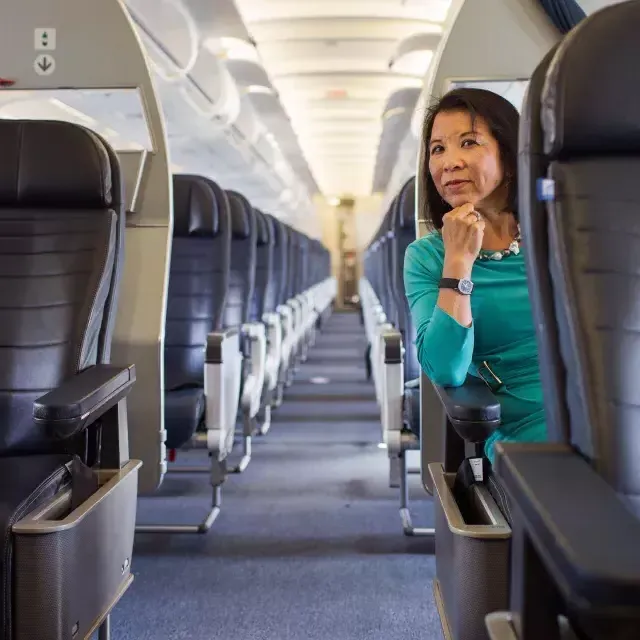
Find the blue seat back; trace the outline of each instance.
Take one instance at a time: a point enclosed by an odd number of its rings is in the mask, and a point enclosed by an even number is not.
[[[204,385],[204,350],[208,333],[221,329],[229,281],[231,250],[231,230],[229,204],[226,194],[217,184],[204,177],[192,175],[176,175],[173,179],[174,221],[166,316],[164,361],[165,371],[165,390],[169,391],[191,385]]]
[[[123,241],[125,218],[125,202],[118,161],[113,151],[100,137],[87,129],[63,122],[0,120],[0,325],[0,455],[55,450],[58,446],[43,427],[33,422],[33,404],[36,399],[87,367],[109,361],[110,344],[118,293],[118,279],[123,259]]]
[[[255,284],[252,299],[250,314],[250,322],[261,322],[264,313],[274,311],[274,289],[273,274],[274,238],[272,221],[267,216],[258,210],[254,210],[257,228],[256,239],[256,261]]]
[[[413,323],[405,292],[403,272],[404,266],[404,257],[407,247],[416,239],[415,228],[415,178],[411,178],[401,189],[394,207],[392,219],[393,234],[392,251],[391,288],[394,294],[397,311],[397,327],[402,336],[405,349],[404,365],[404,373],[406,381],[419,377],[420,371],[415,344],[416,336],[416,329]]]
[[[635,56],[638,52],[637,25],[640,20],[640,4],[631,2],[614,5],[584,21],[573,36],[563,41],[551,60],[542,61],[544,80],[529,87],[521,126],[520,173],[520,209],[531,299],[537,334],[550,440],[568,441],[585,457],[592,461],[598,472],[640,515],[640,468],[636,457],[640,447],[640,424],[635,373],[640,357],[640,317],[635,309],[640,258],[638,235],[640,203],[636,181],[640,168],[640,117]],[[540,179],[546,188],[540,198]],[[602,87],[602,91],[593,92],[593,86]]]
[[[255,285],[257,242],[257,220],[252,207],[245,197],[235,191],[227,191],[230,206],[231,220],[231,253],[229,283],[226,302],[223,317],[223,327],[228,328],[241,326],[249,321],[251,302]]]
[[[286,297],[288,277],[288,235],[285,226],[281,221],[270,215],[272,225],[274,241],[273,254],[273,270],[274,298],[276,306],[286,303]]]

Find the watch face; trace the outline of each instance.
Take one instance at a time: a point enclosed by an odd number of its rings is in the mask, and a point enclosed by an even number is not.
[[[472,292],[473,288],[473,284],[470,280],[466,279],[460,279],[458,287],[461,293],[468,295]]]

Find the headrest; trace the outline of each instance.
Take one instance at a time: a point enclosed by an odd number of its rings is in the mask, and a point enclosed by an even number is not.
[[[542,96],[542,120],[545,131],[545,153],[552,157],[601,153],[617,153],[640,152],[640,88],[637,69],[640,56],[640,40],[637,35],[640,22],[640,2],[626,2],[610,6],[587,17],[561,42],[549,68]]]
[[[192,175],[174,175],[173,180],[174,223],[173,233],[174,237],[215,237],[220,231],[220,207],[228,207],[228,202],[224,193],[220,187],[210,180],[200,176]]]
[[[113,190],[112,166],[106,144],[100,137],[88,129],[70,123],[54,121],[0,120],[0,206],[32,208],[107,208],[120,203],[113,200],[120,197]]]
[[[228,196],[231,209],[232,235],[233,239],[245,239],[250,237],[252,232],[252,227],[255,223],[253,210],[247,199],[239,193],[234,191],[227,191]]]
[[[271,227],[274,247],[282,246],[283,240],[283,230],[282,225],[278,219],[273,216],[269,214],[265,214],[265,217],[269,220]]]
[[[544,57],[531,75],[522,104],[519,131],[519,154],[529,154],[540,156],[544,155],[541,122],[541,98],[546,78],[546,74],[558,48],[556,44]]]
[[[401,229],[414,228],[415,224],[415,177],[411,177],[401,189],[396,206],[396,226]]]
[[[272,222],[267,215],[258,210],[254,210],[254,214],[256,215],[257,223],[257,242],[258,246],[274,245],[274,234]]]

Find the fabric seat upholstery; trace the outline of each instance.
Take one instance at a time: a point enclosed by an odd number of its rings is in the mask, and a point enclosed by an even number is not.
[[[76,451],[84,455],[84,438],[66,440],[63,445],[33,419],[34,401],[82,371],[97,364],[108,363],[122,265],[125,216],[123,191],[117,157],[101,138],[89,130],[65,122],[0,120],[0,343],[0,601],[0,638],[11,638],[13,621],[13,577],[17,562],[11,543],[11,525],[71,484],[71,465]]]
[[[165,337],[165,427],[167,434],[166,446],[171,449],[178,448],[187,443],[203,420],[205,408],[204,383],[204,348],[208,333],[221,329],[230,269],[231,231],[229,204],[225,193],[217,184],[201,176],[175,175],[174,180],[174,231],[168,292]]]

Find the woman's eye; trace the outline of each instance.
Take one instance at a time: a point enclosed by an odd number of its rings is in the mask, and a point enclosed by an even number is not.
[[[433,154],[441,152],[443,148],[442,147],[441,145],[436,145],[431,148],[431,152],[432,156]]]
[[[463,139],[462,145],[463,147],[467,146],[467,147],[476,145],[477,143],[475,140],[471,139],[465,139],[464,141]]]

